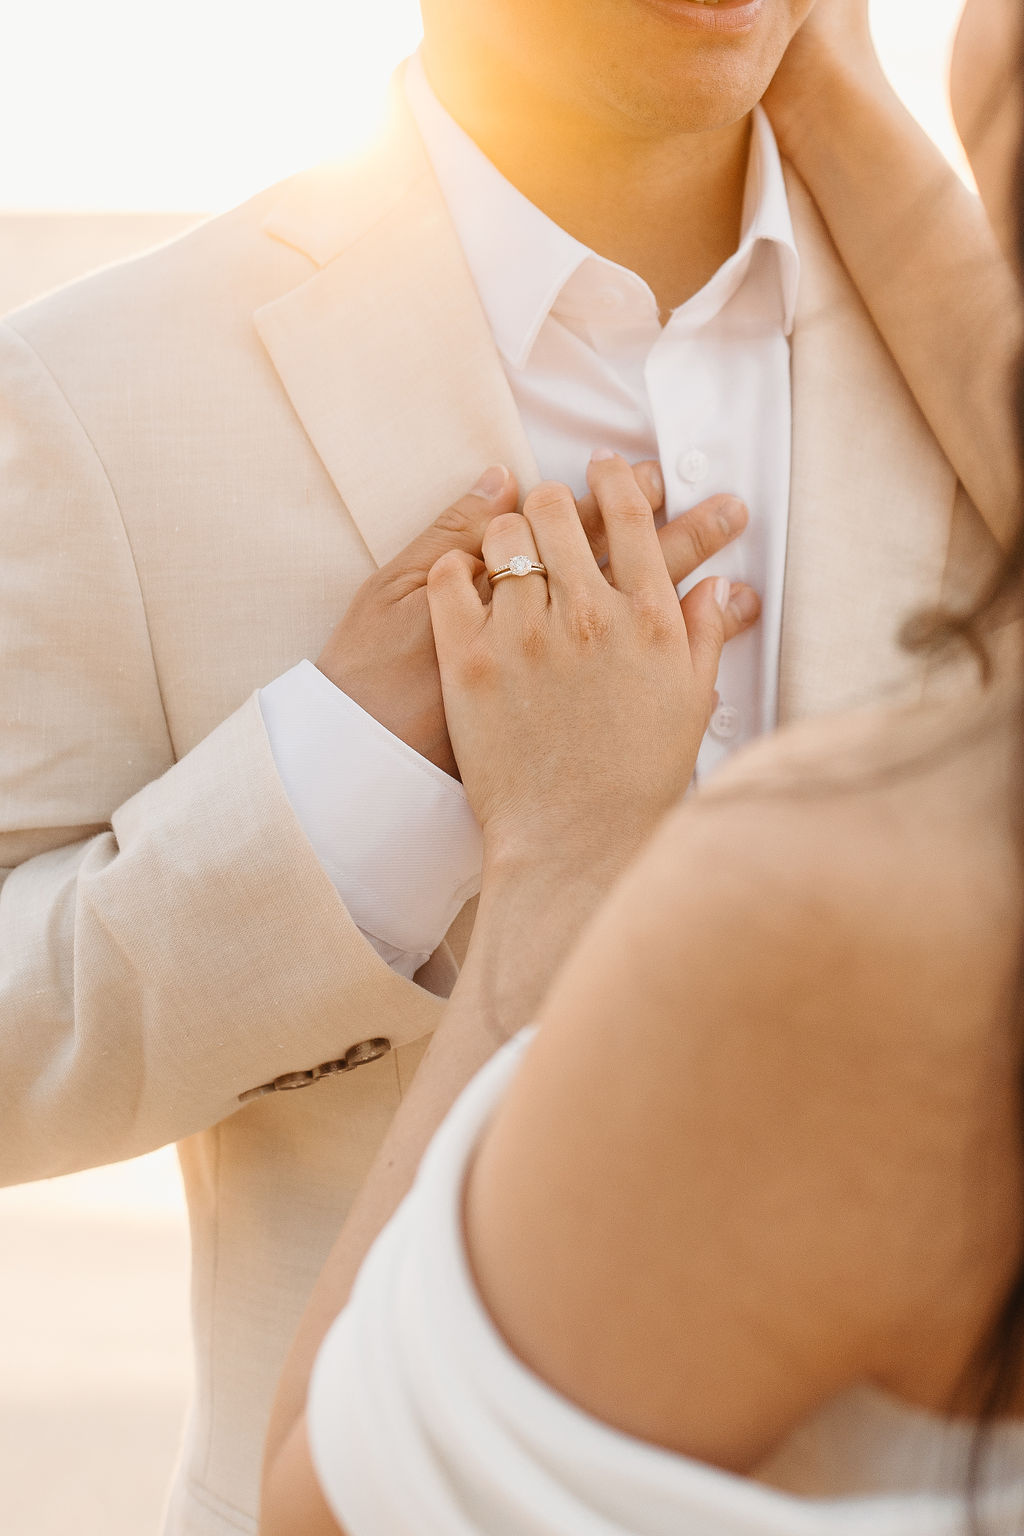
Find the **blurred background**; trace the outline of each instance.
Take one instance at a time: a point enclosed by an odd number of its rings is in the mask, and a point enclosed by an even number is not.
[[[5,11],[5,81],[0,103],[0,314],[105,262],[127,257],[310,163],[359,147],[379,119],[391,70],[418,42],[419,24],[416,0],[291,0],[285,8],[235,0],[89,0],[33,0]],[[0,1193],[0,1316],[6,1317],[0,1378],[0,1531],[5,1536],[156,1536],[189,1386],[187,1229],[174,1152],[168,1149],[130,1163]],[[961,0],[872,0],[873,23],[887,70],[911,109],[958,167],[962,167],[945,100],[945,63]]]

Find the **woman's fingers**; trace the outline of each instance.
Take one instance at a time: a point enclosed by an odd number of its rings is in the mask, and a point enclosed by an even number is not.
[[[531,562],[542,563],[530,524],[525,516],[516,513],[497,516],[488,525],[483,536],[483,558],[488,574],[506,567],[516,557],[525,557]],[[540,573],[531,572],[525,575],[509,574],[492,584],[492,608],[495,614],[514,611],[526,615],[544,612],[548,603],[548,590],[546,578]],[[570,504],[575,508],[571,494],[567,492]]]
[[[606,531],[597,498],[592,490],[578,503],[578,515],[586,533],[595,559],[599,564],[606,561],[608,552]],[[636,481],[651,507],[657,523],[664,509],[665,491],[663,475],[658,460],[646,460],[633,464],[632,469]]]
[[[588,482],[597,499],[606,530],[610,571],[614,586],[625,593],[668,586],[665,564],[650,502],[641,490],[631,467],[620,455],[598,449],[588,466]]]
[[[740,535],[749,521],[746,506],[735,497],[728,495],[715,495],[660,528],[658,535],[664,560],[673,584],[681,582]]]
[[[757,593],[746,583],[731,583],[724,577],[712,577],[698,584],[682,601],[680,605],[686,627],[694,676],[699,686],[713,690],[722,649],[727,642],[752,627],[760,615],[761,603]]]
[[[583,585],[598,584],[604,589],[605,584],[576,503],[569,488],[557,482],[543,482],[528,495],[524,504],[524,515],[530,525],[541,560],[547,567],[549,575],[549,588],[552,594],[561,589],[577,590]]]
[[[487,608],[479,589],[481,577],[485,578],[483,564],[464,550],[449,550],[430,567],[427,578],[427,595],[436,650],[440,660],[459,655],[480,631],[486,619]]]

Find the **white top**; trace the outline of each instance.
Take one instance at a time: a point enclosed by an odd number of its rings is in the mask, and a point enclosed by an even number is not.
[[[312,1458],[327,1501],[348,1536],[964,1536],[966,1461],[974,1427],[905,1406],[887,1395],[865,1387],[843,1395],[791,1437],[754,1481],[724,1473],[626,1436],[598,1422],[555,1393],[513,1356],[493,1326],[475,1290],[463,1245],[461,1211],[464,1177],[479,1138],[515,1071],[530,1031],[502,1050],[459,1099],[425,1156],[416,1185],[367,1256],[348,1307],[331,1328],[314,1367],[307,1409]],[[999,1425],[982,1508],[990,1536],[1015,1536],[1024,1512],[1024,1425]]]
[[[664,473],[668,516],[676,516],[718,490],[740,495],[751,509],[749,529],[707,570],[753,583],[764,599],[760,624],[726,648],[719,675],[720,704],[698,758],[698,777],[707,777],[731,752],[776,723],[777,680],[790,474],[789,344],[799,269],[779,155],[767,117],[756,109],[739,248],[699,293],[675,310],[662,328],[653,292],[639,276],[589,250],[528,201],[492,164],[438,102],[417,56],[406,69],[407,95],[475,282],[540,472],[585,493],[585,469],[594,447],[609,446],[634,460],[659,458]],[[416,770],[412,753],[381,753],[381,729],[328,684],[326,692],[298,668],[263,691],[262,704],[274,757],[297,818],[355,921],[390,963],[410,976],[440,942],[467,888],[467,861],[479,855],[479,833],[460,784],[434,781]],[[403,847],[403,858],[386,856],[392,839]],[[406,879],[409,858],[420,874]]]

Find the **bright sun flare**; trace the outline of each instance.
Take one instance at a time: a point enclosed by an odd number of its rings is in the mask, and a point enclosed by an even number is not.
[[[118,0],[25,0],[5,15],[5,85],[0,97],[0,209],[217,209],[226,207],[303,166],[360,145],[380,117],[390,73],[418,42],[420,31],[417,0],[291,0],[280,6],[240,0],[174,0],[173,4]],[[953,143],[942,91],[943,61],[960,0],[873,0],[873,14],[884,61],[903,96],[948,153]]]
[[[293,0],[280,5],[242,0],[175,0],[171,5],[130,0],[33,0],[10,8],[5,20],[6,84],[0,96],[0,208],[219,208],[230,205],[301,167],[358,145],[379,118],[392,69],[420,40],[417,0]]]

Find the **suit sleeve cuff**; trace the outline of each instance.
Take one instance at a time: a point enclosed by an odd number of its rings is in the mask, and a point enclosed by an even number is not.
[[[391,733],[338,688],[307,659],[260,691],[260,705],[275,764],[292,809],[319,861],[360,930],[395,969],[408,976],[434,952],[465,901],[479,890],[483,835],[460,784]]]

